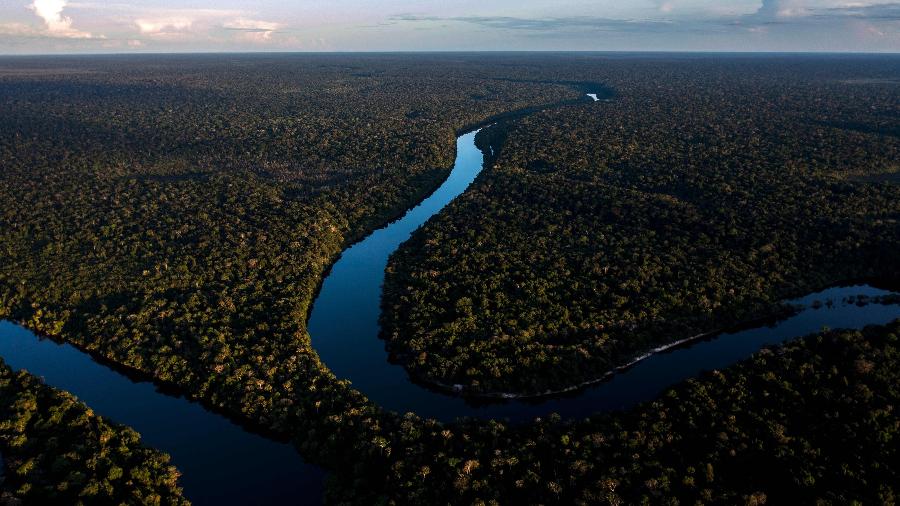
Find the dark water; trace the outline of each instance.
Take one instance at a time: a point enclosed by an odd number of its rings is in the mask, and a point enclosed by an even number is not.
[[[605,382],[560,398],[473,405],[465,399],[430,390],[412,382],[403,368],[388,362],[384,344],[379,338],[380,299],[388,258],[413,232],[465,190],[482,169],[483,155],[474,145],[474,132],[458,138],[456,164],[450,177],[438,191],[397,221],[377,231],[345,251],[326,279],[314,304],[308,326],[314,347],[323,361],[338,377],[350,380],[355,388],[386,409],[445,420],[464,416],[528,420],[555,412],[565,416],[583,416],[597,411],[622,408],[651,399],[668,386],[706,370],[724,367],[746,357],[765,345],[777,343],[818,331],[824,328],[860,328],[869,324],[884,324],[900,317],[900,306],[837,304],[830,308],[808,309],[778,324],[720,336],[716,339],[654,356]],[[829,289],[791,302],[806,305],[815,300],[840,299],[852,295],[882,295],[890,293],[864,285]]]
[[[183,398],[162,393],[150,382],[136,382],[91,359],[88,355],[69,345],[61,345],[47,339],[40,339],[28,330],[3,320],[0,324],[0,355],[14,369],[24,369],[43,378],[47,384],[71,392],[99,414],[113,421],[130,426],[140,433],[144,444],[170,454],[174,465],[182,472],[181,483],[188,498],[196,504],[205,505],[232,504],[321,504],[325,471],[305,463],[291,444],[277,442],[249,432],[225,418]]]
[[[375,402],[391,410],[447,420],[462,416],[491,417],[525,420],[555,412],[568,417],[583,416],[598,411],[622,408],[656,397],[666,387],[710,369],[725,367],[766,346],[828,328],[860,328],[869,324],[884,324],[900,317],[900,306],[871,304],[862,307],[842,301],[845,297],[861,295],[874,296],[890,293],[866,285],[832,288],[791,302],[809,306],[816,300],[834,300],[833,307],[808,308],[777,324],[721,335],[713,339],[653,356],[605,382],[564,397],[473,406],[463,399],[435,392],[412,383],[402,367],[388,363],[383,341],[378,339],[381,290],[388,258],[415,230],[465,190],[482,169],[483,155],[474,145],[475,131],[457,138],[457,162],[447,181],[431,196],[400,219],[346,250],[325,280],[310,317],[309,329],[315,347],[325,364],[340,378],[345,378]],[[47,384],[72,392],[99,414],[139,430],[145,443],[173,455],[173,462],[183,473],[182,483],[189,498],[199,504],[320,504],[324,471],[305,463],[291,446],[255,435],[192,402],[159,391],[148,382],[135,382],[97,362],[75,348],[41,339],[13,323],[0,322],[0,355],[14,368],[23,368],[46,379]]]
[[[453,413],[467,414],[466,404],[460,399],[434,393],[410,383],[405,369],[388,363],[383,341],[378,338],[381,293],[388,257],[419,227],[465,190],[482,170],[483,154],[474,144],[475,131],[457,138],[457,158],[451,175],[437,191],[400,219],[374,232],[362,241],[345,250],[328,275],[313,306],[308,325],[313,345],[323,361],[338,377],[348,379],[372,400],[391,410],[414,411],[424,416],[453,417]]]

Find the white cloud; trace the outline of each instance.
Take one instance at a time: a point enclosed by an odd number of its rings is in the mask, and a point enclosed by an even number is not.
[[[239,18],[223,23],[223,29],[241,32],[238,38],[253,42],[267,42],[271,40],[274,32],[282,27],[281,23],[263,21],[244,18]]]
[[[248,19],[244,18],[240,18],[227,22],[222,26],[229,29],[244,30],[267,32],[275,31],[281,27],[280,23]]]
[[[32,26],[22,23],[0,23],[0,35],[16,37],[29,37],[41,35],[41,31],[35,30]]]
[[[881,7],[886,8],[894,8],[898,5],[896,0],[853,1],[837,0],[763,0],[757,14],[770,19],[783,20],[806,17],[818,14],[843,10],[849,13],[854,9],[869,9]]]
[[[170,9],[165,11],[149,10],[140,13],[132,22],[143,36],[168,40],[215,40],[221,43],[222,29],[230,33],[234,40],[256,43],[265,43],[273,40],[273,35],[285,25],[281,23],[254,19],[245,15],[241,11],[209,9]]]
[[[762,17],[768,19],[782,19],[799,17],[804,16],[809,14],[808,4],[808,0],[763,0],[760,8],[757,14]]]
[[[177,2],[118,0],[0,0],[0,52],[91,50],[117,42],[122,49],[165,51],[251,49],[341,49],[651,49],[822,50],[900,50],[900,0],[655,0],[619,3],[614,0],[527,0],[528,7],[504,9],[499,17],[496,8],[484,2],[467,11],[467,16],[454,15],[455,10],[423,5],[421,15],[388,16],[384,6],[329,7],[324,4],[313,7],[273,7],[268,1],[253,4],[204,0]],[[374,19],[377,30],[359,30],[355,20],[365,19],[367,29]],[[322,35],[329,37],[327,45],[313,40]]]
[[[184,31],[189,30],[195,21],[189,17],[177,16],[175,17],[167,17],[151,19],[136,19],[135,23],[142,34],[152,35]]]
[[[50,36],[69,38],[93,38],[91,33],[78,30],[72,27],[73,22],[71,18],[63,15],[63,11],[68,3],[68,0],[34,0],[30,7],[38,17],[43,19]]]
[[[675,2],[673,1],[663,1],[659,6],[659,11],[666,14],[671,13],[675,8]]]

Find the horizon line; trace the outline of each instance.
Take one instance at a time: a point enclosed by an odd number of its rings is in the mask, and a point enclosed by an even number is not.
[[[216,50],[200,51],[140,51],[82,52],[0,53],[0,58],[31,57],[100,56],[140,56],[144,55],[155,56],[256,55],[389,55],[405,54],[412,55],[443,54],[580,54],[635,55],[787,55],[900,56],[900,51],[864,51],[806,50],[802,51],[790,50],[759,51],[747,50],[489,50],[385,50],[381,51],[365,50],[323,51],[287,50],[245,51],[241,50],[221,51]]]

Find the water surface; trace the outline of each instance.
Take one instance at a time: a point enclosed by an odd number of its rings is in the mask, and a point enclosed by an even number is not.
[[[350,380],[355,388],[386,409],[449,421],[462,416],[526,421],[555,412],[568,417],[584,416],[600,411],[625,408],[653,398],[667,387],[710,369],[725,367],[747,357],[762,347],[830,328],[861,328],[866,325],[887,323],[900,317],[900,306],[871,304],[863,307],[839,301],[845,297],[859,295],[876,296],[891,293],[865,285],[831,288],[788,303],[809,306],[815,300],[835,299],[833,307],[807,308],[792,317],[777,323],[739,332],[722,334],[713,339],[654,356],[604,382],[571,394],[550,398],[497,402],[473,401],[427,388],[412,381],[403,366],[389,363],[384,341],[379,339],[380,302],[388,258],[412,233],[464,191],[482,170],[484,156],[475,145],[473,132],[457,138],[457,158],[449,179],[431,196],[398,220],[379,230],[347,249],[333,267],[313,305],[308,327],[314,347],[322,360],[338,377]]]
[[[274,441],[248,431],[225,418],[181,397],[161,392],[150,382],[135,381],[95,361],[87,354],[70,345],[40,338],[27,329],[7,321],[0,321],[0,355],[13,370],[24,369],[42,378],[49,385],[71,392],[97,413],[112,421],[130,426],[140,433],[144,444],[170,454],[174,465],[183,473],[180,482],[188,499],[199,505],[244,504],[321,504],[324,478],[323,469],[305,463],[292,445]]]
[[[520,422],[555,412],[567,417],[579,417],[606,410],[625,408],[656,397],[665,388],[710,369],[727,367],[764,347],[828,328],[859,328],[871,324],[884,324],[900,317],[900,305],[856,305],[843,299],[850,296],[876,296],[891,293],[866,285],[831,288],[791,302],[806,307],[795,315],[774,324],[720,335],[709,340],[657,354],[597,385],[555,398],[477,404],[414,384],[401,366],[390,364],[379,331],[380,301],[388,257],[418,228],[463,192],[482,170],[484,156],[475,146],[475,131],[457,138],[457,159],[450,175],[437,191],[399,219],[345,250],[326,278],[313,307],[308,326],[314,346],[324,363],[340,378],[351,379],[353,386],[386,409],[445,420],[463,416],[504,418]],[[172,462],[184,473],[181,482],[188,498],[198,504],[320,504],[324,471],[305,463],[293,447],[255,434],[183,398],[159,391],[149,382],[133,381],[73,347],[44,339],[13,323],[0,321],[0,355],[14,369],[23,368],[43,378],[50,385],[71,392],[102,416],[140,431],[144,443],[172,455]],[[813,301],[831,299],[835,304],[813,309]]]

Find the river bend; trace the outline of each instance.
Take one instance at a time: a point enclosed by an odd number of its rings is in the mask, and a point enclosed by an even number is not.
[[[324,363],[339,377],[349,379],[355,388],[386,409],[445,420],[464,416],[504,418],[519,422],[555,412],[567,417],[585,416],[595,412],[624,408],[656,397],[663,389],[706,370],[726,367],[767,346],[812,333],[824,328],[859,328],[900,318],[900,305],[858,304],[847,297],[886,295],[891,292],[864,285],[831,288],[790,302],[803,308],[792,317],[767,325],[721,335],[656,354],[598,384],[559,397],[477,404],[415,384],[401,366],[389,363],[383,342],[379,338],[380,299],[388,258],[412,233],[469,187],[481,171],[485,157],[475,145],[476,130],[458,136],[456,162],[446,181],[429,197],[395,221],[348,248],[332,268],[315,300],[308,324],[314,346]],[[304,462],[291,445],[265,439],[178,395],[126,377],[69,345],[55,343],[11,322],[0,322],[0,355],[12,368],[23,368],[43,378],[50,385],[71,392],[103,416],[137,429],[145,443],[168,453],[183,475],[181,482],[187,497],[197,504],[311,504],[320,503],[324,471]],[[608,100],[592,93],[590,99],[596,102]],[[814,304],[831,300],[832,304]]]

